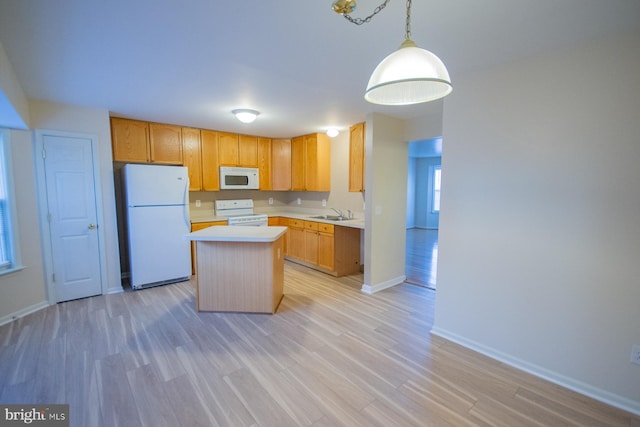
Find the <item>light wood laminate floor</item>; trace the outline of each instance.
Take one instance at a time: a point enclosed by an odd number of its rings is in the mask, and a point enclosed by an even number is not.
[[[431,289],[436,289],[437,262],[438,250],[438,229],[426,229],[412,228],[407,230],[406,235],[406,244],[405,267],[406,282],[427,287]]]
[[[433,318],[435,292],[425,288],[403,284],[369,296],[358,291],[363,277],[336,278],[287,262],[285,269],[285,296],[276,315],[196,313],[193,282],[68,302],[53,306],[0,327],[0,403],[70,403],[71,426],[268,426],[385,426],[640,426],[639,418],[518,371],[430,334]]]

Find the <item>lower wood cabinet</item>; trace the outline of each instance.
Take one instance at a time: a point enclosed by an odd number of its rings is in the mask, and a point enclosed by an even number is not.
[[[319,222],[295,219],[288,219],[287,247],[285,253],[287,259],[336,276],[358,273],[360,269],[360,229],[333,225]]]

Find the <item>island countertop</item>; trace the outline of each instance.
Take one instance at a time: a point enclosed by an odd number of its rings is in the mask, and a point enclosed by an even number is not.
[[[281,226],[216,226],[207,228],[190,233],[185,236],[186,239],[194,241],[231,242],[271,242],[275,241],[287,231],[287,227]]]

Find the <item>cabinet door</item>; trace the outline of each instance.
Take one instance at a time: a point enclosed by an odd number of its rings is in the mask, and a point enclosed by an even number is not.
[[[239,166],[246,167],[258,167],[257,153],[258,139],[256,136],[243,135],[239,135],[238,142],[238,162]]]
[[[308,191],[331,191],[330,176],[330,138],[325,134],[314,134],[305,136],[305,189]]]
[[[303,191],[306,189],[305,184],[305,162],[306,154],[304,137],[298,137],[291,139],[291,190],[296,191]]]
[[[219,191],[220,189],[219,181],[218,138],[218,132],[207,130],[201,130],[201,144],[202,166],[202,189],[205,191]]]
[[[150,158],[153,163],[179,165],[183,164],[182,147],[182,134],[181,127],[157,123],[149,123]]]
[[[364,183],[365,171],[365,152],[364,139],[365,123],[360,123],[350,127],[349,174],[349,192],[363,192],[365,189]]]
[[[304,229],[300,228],[295,228],[290,226],[288,232],[289,237],[288,242],[288,255],[291,257],[303,260],[305,253],[305,233]]]
[[[272,190],[285,191],[291,190],[292,165],[291,148],[291,140],[287,139],[274,139],[271,143],[271,150],[272,160],[271,164],[272,176]]]
[[[329,233],[319,232],[318,237],[318,266],[332,271],[334,270],[334,237],[333,233]]]
[[[271,139],[267,138],[259,137],[257,141],[257,167],[259,168],[260,184],[260,190],[272,190],[271,156]]]
[[[304,242],[305,246],[304,255],[304,261],[316,265],[318,264],[318,232],[315,230],[304,229]]]
[[[188,167],[189,185],[189,191],[202,191],[202,175],[201,152],[201,143],[200,130],[191,128],[182,128],[183,152],[184,166]]]
[[[112,139],[113,161],[141,163],[149,162],[149,128],[147,122],[116,118],[111,118],[111,133]]]
[[[238,139],[238,135],[230,133],[220,132],[218,136],[219,164],[221,166],[238,166],[239,162]]]

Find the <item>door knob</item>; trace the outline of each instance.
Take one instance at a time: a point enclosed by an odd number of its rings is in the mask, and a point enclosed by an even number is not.
[[[97,228],[97,225],[95,224],[89,224],[88,228],[92,230]]]

